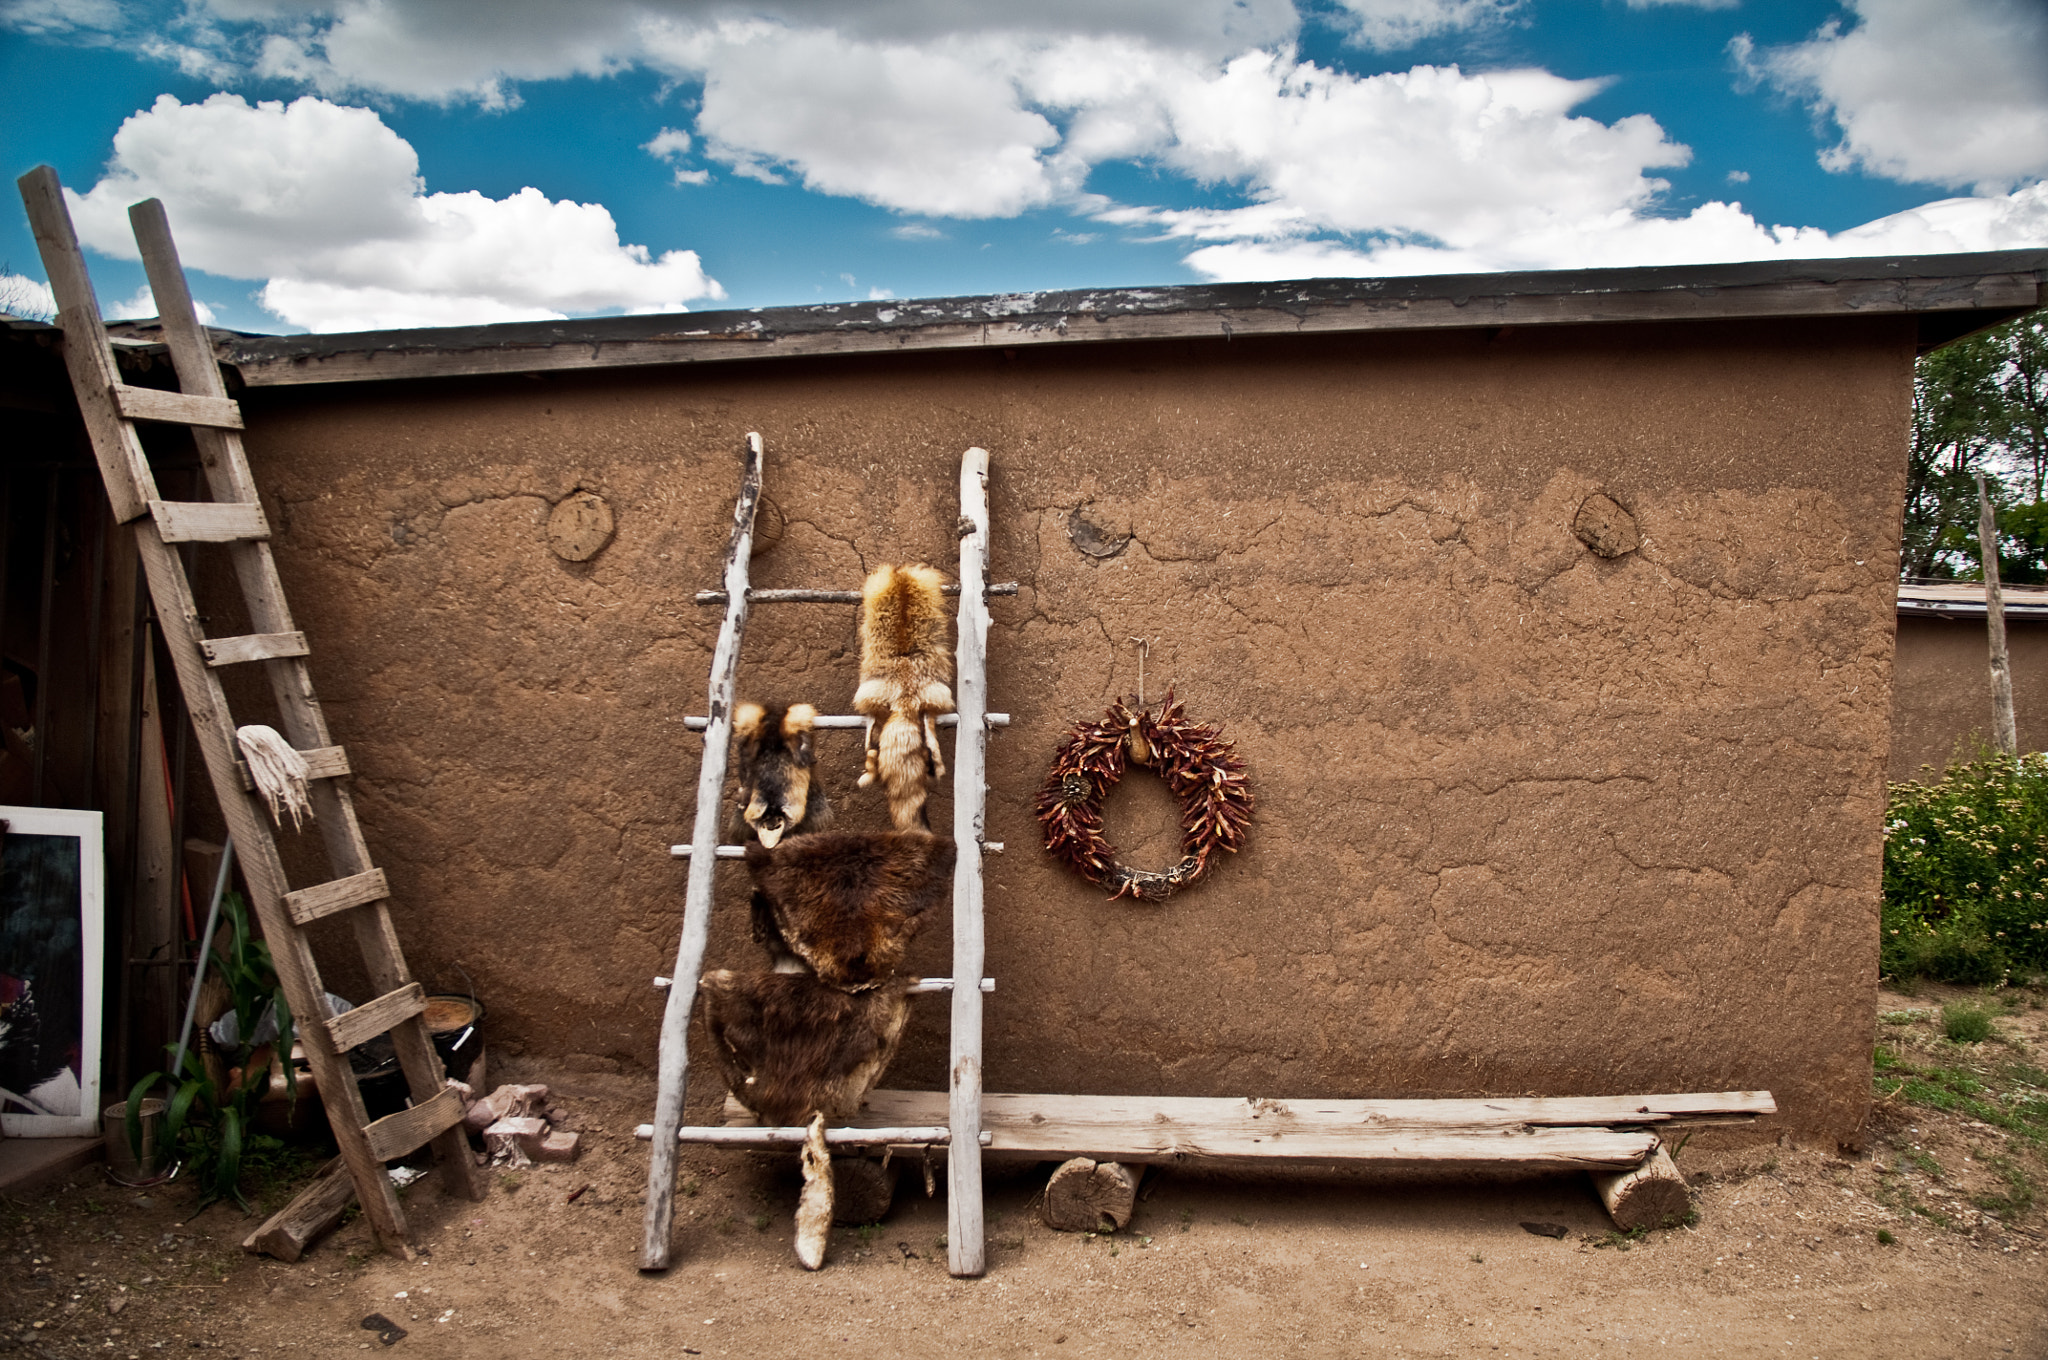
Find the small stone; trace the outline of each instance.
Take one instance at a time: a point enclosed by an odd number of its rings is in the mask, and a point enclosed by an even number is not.
[[[555,1131],[547,1134],[530,1153],[536,1160],[544,1162],[572,1162],[578,1154],[580,1134],[567,1131]]]
[[[498,1121],[484,1130],[485,1148],[494,1157],[506,1157],[513,1166],[524,1166],[534,1157],[547,1133],[547,1126],[543,1120],[529,1116],[511,1116]]]
[[[1634,516],[1617,502],[1603,493],[1596,493],[1582,502],[1572,526],[1576,536],[1598,555],[1607,558],[1615,558],[1637,549],[1642,541]]]
[[[110,1315],[117,1315],[127,1306],[128,1300],[126,1296],[116,1296],[108,1301],[107,1310]]]
[[[591,559],[611,541],[615,526],[612,512],[607,502],[591,492],[579,491],[556,505],[549,517],[547,531],[552,551],[565,561],[579,562]]]

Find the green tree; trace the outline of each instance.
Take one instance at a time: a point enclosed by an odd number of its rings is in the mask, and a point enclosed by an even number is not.
[[[1981,579],[1975,474],[1984,472],[1999,524],[2001,578],[2018,584],[2048,581],[2048,501],[2044,501],[2044,483],[2048,483],[2048,320],[2037,312],[1950,344],[1921,359],[1917,371],[1900,572],[1907,578]]]

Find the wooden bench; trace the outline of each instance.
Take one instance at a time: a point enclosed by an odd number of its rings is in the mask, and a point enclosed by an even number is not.
[[[1486,1165],[1507,1169],[1587,1171],[1620,1227],[1663,1221],[1684,1204],[1684,1186],[1664,1147],[1671,1129],[1747,1123],[1777,1110],[1769,1091],[1618,1096],[1370,1100],[982,1094],[983,1158],[1022,1162],[1082,1158],[1124,1164],[1238,1166],[1281,1164],[1351,1164],[1400,1169]],[[831,1131],[837,1148],[943,1149],[944,1139],[908,1141],[905,1135],[942,1132],[947,1122],[947,1093],[877,1089],[861,1112],[861,1124]],[[762,1128],[746,1109],[728,1096],[721,1126],[680,1130],[681,1140],[753,1149],[788,1149],[801,1141],[803,1130]]]

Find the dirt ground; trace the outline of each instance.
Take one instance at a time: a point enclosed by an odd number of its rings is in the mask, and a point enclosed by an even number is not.
[[[907,1356],[962,1353],[1019,1356],[1226,1354],[1463,1356],[2048,1357],[2048,1290],[2038,1149],[1972,1118],[1894,1099],[1880,1103],[1861,1151],[1779,1145],[1681,1149],[1678,1163],[1695,1187],[1695,1225],[1620,1239],[1583,1177],[1408,1183],[1249,1181],[1154,1173],[1130,1229],[1110,1237],[1053,1233],[1034,1214],[1044,1170],[991,1175],[989,1273],[979,1281],[952,1280],[945,1270],[943,1198],[926,1200],[913,1174],[882,1225],[835,1230],[827,1268],[811,1275],[796,1265],[788,1240],[797,1184],[785,1162],[739,1153],[686,1153],[675,1268],[655,1276],[636,1271],[646,1153],[631,1137],[653,1094],[626,1077],[518,1072],[548,1078],[586,1144],[578,1164],[493,1175],[484,1203],[452,1200],[424,1179],[406,1193],[423,1252],[412,1264],[377,1253],[357,1218],[292,1266],[244,1255],[236,1246],[255,1221],[219,1204],[195,1215],[190,1189],[122,1190],[95,1168],[5,1210],[0,1267],[0,1353],[145,1357],[194,1350],[251,1356],[405,1351],[423,1357],[582,1356]],[[1881,997],[1878,1041],[1907,1058],[1965,1062],[1935,1024],[1947,989]],[[2039,1070],[2047,1012],[2025,993],[1976,1060]],[[1524,1221],[1566,1225],[1562,1241],[1525,1231]],[[404,1330],[365,1330],[372,1314]]]

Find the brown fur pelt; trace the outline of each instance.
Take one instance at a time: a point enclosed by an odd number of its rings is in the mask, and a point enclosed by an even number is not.
[[[757,895],[766,902],[766,923],[757,911],[757,929],[772,924],[784,945],[830,986],[851,990],[873,987],[895,974],[927,911],[947,898],[956,856],[954,840],[921,831],[874,833],[831,832],[787,838],[771,849],[757,843],[746,846],[746,859]]]
[[[711,1050],[734,1096],[770,1126],[799,1126],[818,1113],[835,1122],[852,1118],[893,1060],[910,1012],[907,985],[901,983],[853,994],[828,986],[811,974],[715,970],[704,974],[701,983]]]
[[[816,781],[813,730],[817,714],[813,705],[767,706],[745,701],[734,709],[734,733],[738,771],[739,834],[772,847],[784,836],[824,830],[831,822],[832,810],[821,785]]]
[[[893,823],[899,830],[930,829],[926,805],[928,780],[943,777],[945,768],[934,721],[936,715],[953,711],[954,655],[948,641],[948,612],[942,592],[943,576],[929,565],[897,566],[884,564],[869,575],[863,586],[859,637],[861,653],[860,680],[853,706],[866,720],[864,772],[857,783],[865,789],[879,778],[887,794]]]

